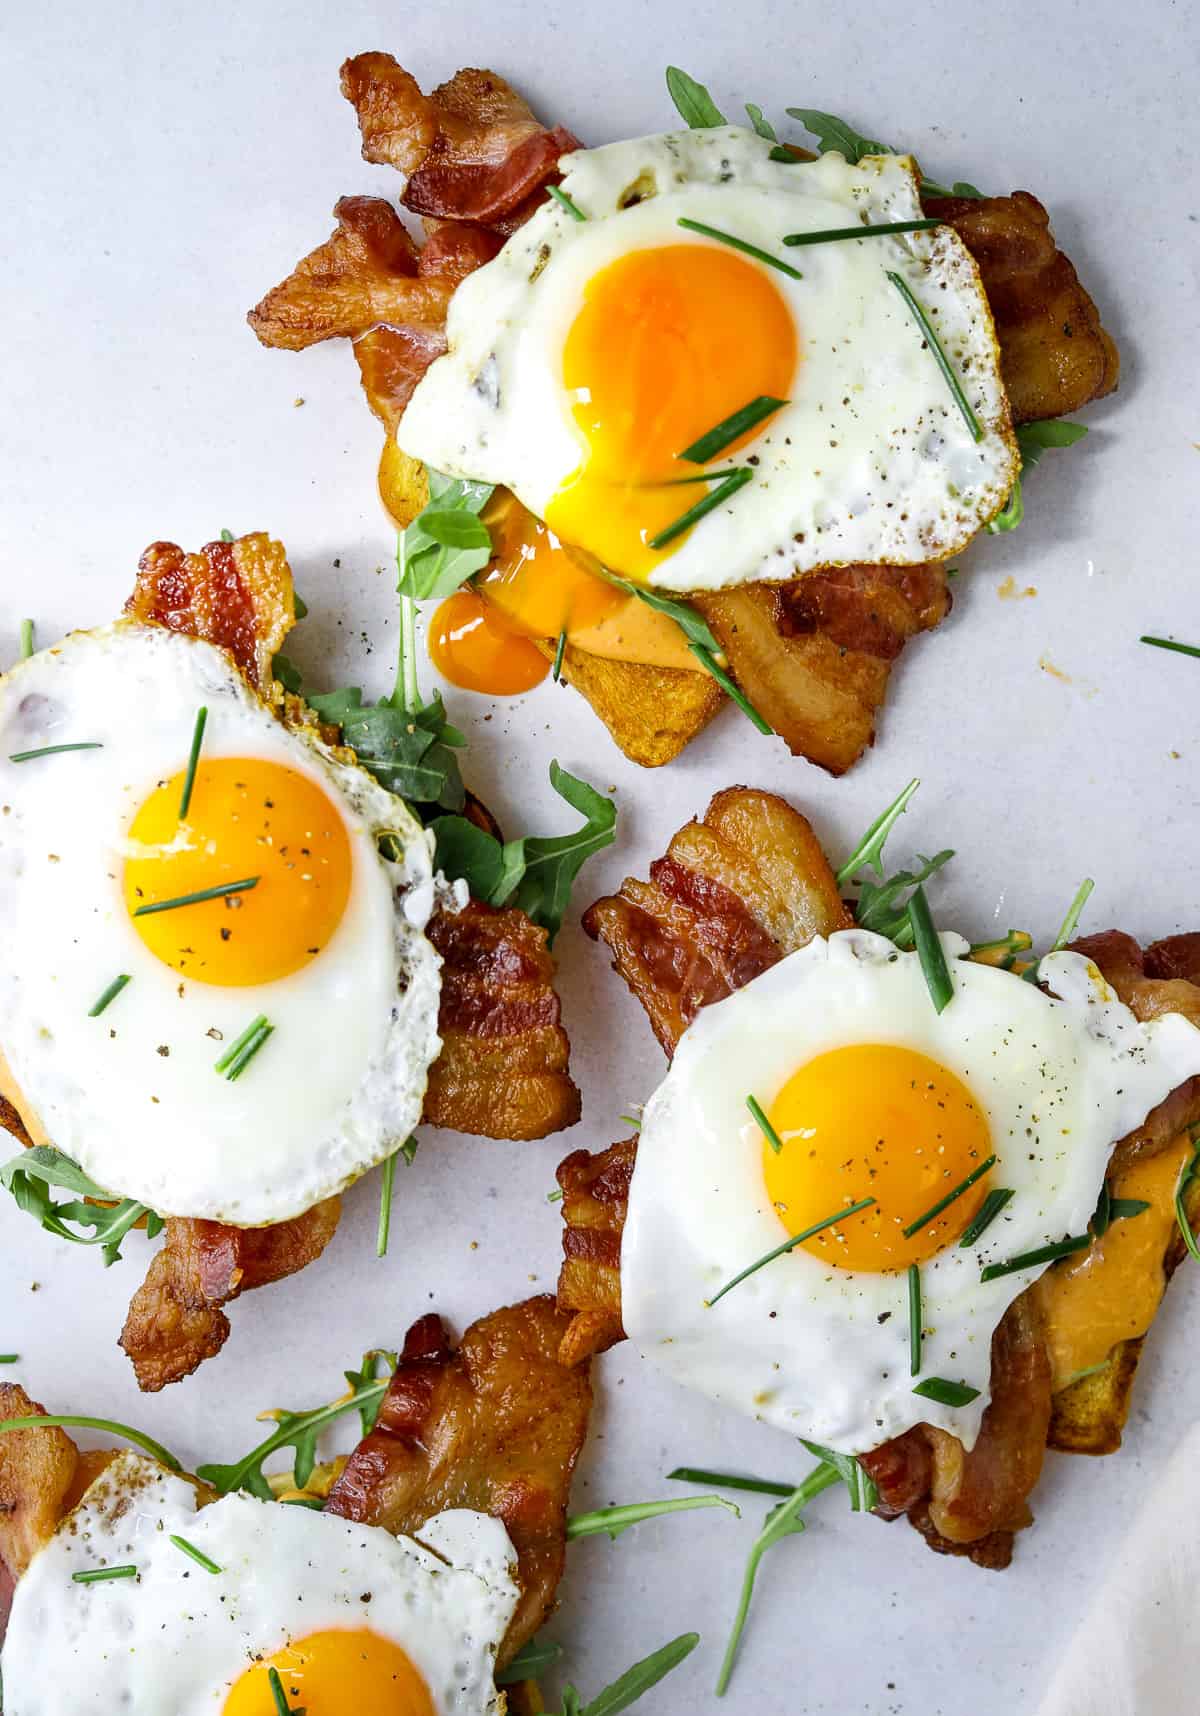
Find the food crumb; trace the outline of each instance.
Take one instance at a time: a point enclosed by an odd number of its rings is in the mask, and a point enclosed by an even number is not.
[[[1014,578],[1010,573],[997,588],[997,594],[1000,599],[1009,600],[1017,600],[1025,598],[1036,597],[1038,593],[1036,586],[1029,585],[1022,588],[1018,587]]]
[[[296,396],[293,401],[293,407],[297,408],[301,407],[305,404],[305,400],[303,396]]]
[[[1044,651],[1039,660],[1039,667],[1044,671],[1065,684],[1073,683],[1071,676],[1051,662],[1047,655]]]

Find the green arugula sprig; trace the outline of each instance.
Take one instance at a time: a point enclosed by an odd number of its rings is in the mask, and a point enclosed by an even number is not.
[[[569,1517],[566,1524],[566,1538],[570,1541],[587,1536],[605,1533],[614,1541],[626,1530],[649,1519],[672,1513],[717,1507],[724,1508],[740,1519],[740,1509],[732,1502],[715,1494],[710,1494],[639,1503],[616,1505]]]
[[[563,1647],[558,1642],[544,1641],[534,1638],[521,1647],[506,1666],[495,1675],[495,1685],[501,1688],[517,1684],[526,1680],[536,1680],[563,1655]]]
[[[1034,468],[1046,450],[1074,445],[1088,433],[1086,426],[1060,419],[1018,425],[1015,432],[1021,459],[1019,470],[1007,503],[986,527],[990,534],[1007,533],[1017,528],[1024,519],[1024,505],[1022,483],[1025,473]]]
[[[844,155],[848,163],[856,165],[864,155],[885,155],[898,153],[892,145],[865,137],[844,120],[820,110],[790,107],[786,111],[790,117],[797,119],[817,140],[818,154],[835,151]],[[955,181],[949,188],[923,176],[919,185],[922,196],[982,199],[984,193],[967,181]]]
[[[0,1421],[0,1435],[30,1429],[59,1428],[86,1428],[110,1435],[140,1448],[170,1470],[181,1473],[182,1463],[165,1447],[144,1433],[118,1422],[79,1414],[55,1415],[36,1414],[22,1416]]]
[[[295,1489],[304,1490],[317,1462],[317,1437],[325,1427],[353,1411],[358,1411],[364,1436],[373,1428],[397,1360],[394,1353],[375,1350],[364,1354],[362,1371],[345,1373],[351,1391],[326,1405],[300,1412],[282,1409],[259,1416],[275,1419],[275,1429],[240,1460],[227,1464],[199,1465],[195,1475],[222,1495],[244,1490],[267,1502],[275,1498],[263,1466],[265,1460],[280,1449],[291,1448],[294,1453],[292,1478]],[[384,1375],[377,1376],[378,1362],[384,1365]]]
[[[1200,1247],[1191,1223],[1186,1206],[1189,1192],[1200,1174],[1200,1127],[1191,1133],[1192,1153],[1181,1172],[1175,1195],[1175,1211],[1179,1230],[1189,1253],[1196,1261],[1200,1263]]]
[[[490,532],[478,515],[492,495],[493,485],[446,476],[428,469],[429,502],[398,537],[399,593],[417,600],[438,599],[449,595],[488,564],[492,551]]]
[[[120,1259],[122,1242],[129,1231],[145,1216],[147,1238],[154,1239],[162,1230],[162,1219],[141,1202],[118,1198],[97,1184],[68,1156],[48,1145],[24,1150],[0,1168],[0,1186],[12,1195],[18,1207],[38,1221],[44,1230],[76,1244],[99,1245],[106,1268]],[[55,1201],[51,1188],[60,1188],[76,1194],[71,1200]]]
[[[561,1709],[557,1716],[615,1716],[631,1706],[691,1654],[699,1641],[699,1634],[693,1632],[681,1635],[639,1661],[585,1705],[577,1689],[569,1683],[563,1687]]]
[[[854,881],[863,868],[880,877],[878,884],[862,881],[854,908],[857,925],[885,936],[902,949],[916,949],[936,1011],[940,1013],[953,997],[953,984],[943,948],[935,931],[922,883],[953,857],[953,849],[946,849],[929,859],[918,854],[921,869],[902,871],[887,879],[883,867],[883,849],[889,834],[920,783],[914,778],[870,826],[856,848],[835,875],[840,887]],[[906,900],[900,897],[909,889]]]
[[[666,81],[669,94],[681,116],[689,127],[694,129],[724,126],[729,122],[715,105],[707,88],[678,67],[669,66],[666,71]],[[758,120],[751,112],[751,119],[757,129],[761,119],[761,110],[758,110]]]

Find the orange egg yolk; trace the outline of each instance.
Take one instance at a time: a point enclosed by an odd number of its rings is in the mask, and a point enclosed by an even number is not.
[[[786,399],[793,385],[798,355],[797,333],[791,309],[765,266],[719,244],[705,241],[632,251],[594,274],[563,346],[563,382],[587,453],[580,467],[547,506],[547,523],[562,540],[592,552],[608,568],[636,578],[648,575],[684,538],[656,550],[650,541],[706,493],[707,484],[680,484],[680,478],[697,475],[699,467],[679,458],[682,451],[760,394]],[[761,423],[713,457],[712,468],[720,469],[765,427]]]
[[[317,781],[286,766],[262,758],[202,758],[197,769],[186,817],[179,817],[185,770],[159,784],[144,802],[131,823],[123,881],[124,895],[133,923],[147,948],[162,962],[191,979],[217,985],[240,986],[267,983],[297,972],[318,956],[336,930],[349,898],[352,872],[351,843],[340,810]],[[145,915],[136,915],[139,908],[257,877],[254,888]]]
[[[311,1716],[433,1716],[437,1713],[425,1680],[407,1654],[399,1646],[366,1628],[317,1632],[295,1641],[244,1672],[233,1686],[223,1706],[223,1716],[276,1716],[278,1706],[268,1673],[275,1667],[289,1708],[302,1709]]]
[[[858,1044],[831,1050],[801,1067],[781,1089],[767,1115],[783,1146],[777,1153],[764,1139],[763,1160],[767,1191],[788,1233],[797,1235],[845,1207],[871,1197],[876,1203],[803,1242],[802,1248],[829,1265],[870,1272],[898,1271],[929,1260],[959,1237],[981,1206],[988,1189],[988,1173],[908,1239],[903,1233],[993,1154],[987,1118],[958,1077],[932,1059],[907,1048],[883,1044]]]
[[[430,658],[442,677],[460,688],[492,695],[517,695],[532,689],[546,677],[552,664],[535,646],[530,638],[516,631],[506,617],[472,588],[461,588],[442,601],[431,616],[426,633]]]

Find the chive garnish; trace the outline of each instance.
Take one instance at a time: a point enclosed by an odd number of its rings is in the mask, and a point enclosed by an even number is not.
[[[71,752],[103,748],[102,742],[75,742],[46,746],[11,754],[9,760],[13,763],[20,763],[47,756]]]
[[[193,905],[254,889],[261,878],[256,876],[223,884],[166,900],[144,904],[136,908],[132,915],[137,917]]]
[[[1114,1221],[1132,1218],[1148,1210],[1151,1206],[1149,1201],[1137,1199],[1115,1198],[1110,1198],[1108,1211],[1110,1224]]]
[[[201,706],[197,713],[185,779],[182,791],[179,812],[179,817],[182,821],[187,815],[194,786],[196,772],[207,719],[207,707]]]
[[[1086,1248],[1091,1242],[1092,1235],[1087,1233],[1066,1238],[1019,1255],[1006,1261],[989,1265],[981,1271],[980,1282],[987,1282],[1027,1268],[1051,1262]]]
[[[1175,1197],[1175,1210],[1178,1227],[1188,1251],[1196,1261],[1200,1263],[1200,1247],[1185,1208],[1187,1194],[1200,1172],[1200,1128],[1192,1133],[1193,1150],[1190,1160],[1185,1163],[1180,1175]]]
[[[939,1201],[916,1220],[903,1229],[904,1238],[912,1238],[924,1226],[935,1219],[994,1166],[997,1159],[995,1155],[991,1155]]]
[[[746,466],[733,471],[715,488],[649,540],[649,545],[652,549],[661,550],[748,483],[754,472]]]
[[[377,1257],[381,1258],[386,1255],[389,1241],[391,1212],[394,1184],[397,1152],[386,1158],[382,1166],[379,1218],[377,1232]]]
[[[761,734],[769,736],[775,731],[716,660],[712,652],[704,645],[689,641],[689,650],[698,659],[705,670],[722,688]]]
[[[224,1570],[182,1536],[171,1535],[169,1541],[177,1548],[211,1574],[217,1575]]]
[[[746,1099],[746,1105],[759,1127],[774,1153],[779,1154],[783,1147],[783,1142],[767,1116],[754,1096],[749,1094]]]
[[[918,885],[909,899],[907,913],[921,967],[936,1011],[939,1015],[953,998],[953,986],[943,948],[935,930],[923,886]]]
[[[560,681],[561,673],[567,638],[566,630],[562,628],[558,636],[552,670],[552,678],[555,684]]]
[[[903,278],[897,272],[888,270],[888,278],[899,292],[907,305],[941,369],[958,407],[975,442],[982,441],[984,431],[966,396],[958,377],[941,345],[926,313]]]
[[[731,1279],[706,1304],[710,1309],[726,1294],[742,1281],[770,1262],[826,1229],[875,1204],[877,1200],[873,1197],[867,1197],[825,1218],[774,1248]]]
[[[964,1406],[978,1397],[980,1391],[966,1384],[936,1377],[926,1379],[914,1386],[912,1392],[916,1395],[933,1400],[938,1403],[950,1407]]]
[[[220,540],[225,543],[232,543],[235,539],[233,533],[225,527],[219,533]]]
[[[28,659],[34,652],[34,623],[32,619],[27,618],[20,621],[19,632],[19,659]]]
[[[787,262],[748,242],[714,227],[685,217],[680,217],[677,222],[679,226],[719,241],[772,267],[795,279],[803,279],[802,273]]]
[[[81,1584],[92,1584],[138,1576],[138,1568],[133,1563],[113,1566],[103,1567],[97,1569],[76,1571],[72,1575],[72,1581]]]
[[[688,1467],[678,1467],[667,1474],[667,1479],[785,1498],[793,1495],[794,1485]]]
[[[1142,643],[1167,650],[1195,657],[1200,657],[1200,646],[1191,645],[1173,640],[1143,634],[1138,640]]]
[[[419,1140],[414,1136],[410,1136],[400,1147],[399,1154],[403,1156],[407,1165],[411,1165],[415,1158],[419,1147]]]
[[[178,1472],[182,1470],[181,1462],[164,1447],[146,1435],[118,1422],[81,1415],[54,1415],[34,1414],[0,1421],[0,1434],[29,1429],[57,1427],[69,1428],[76,1427],[94,1429],[117,1437],[141,1448],[169,1469]]]
[[[678,458],[696,464],[707,463],[744,434],[788,402],[772,396],[759,395],[724,419],[678,454]]]
[[[20,1355],[16,1353],[10,1353],[8,1354],[0,1354],[0,1365],[10,1365],[18,1362]]]
[[[976,1216],[964,1232],[959,1242],[959,1248],[969,1248],[975,1244],[1014,1195],[1013,1188],[995,1188],[989,1192]]]
[[[920,219],[911,221],[859,225],[861,226],[787,234],[782,241],[784,245],[791,247],[805,246],[860,238],[929,230],[946,223],[934,219]]]
[[[108,985],[93,1005],[88,1011],[88,1017],[92,1018],[100,1016],[131,980],[130,974],[120,974]]]
[[[222,1055],[214,1065],[214,1070],[224,1073],[227,1080],[235,1081],[274,1031],[274,1026],[267,1021],[266,1016],[260,1014]]]
[[[611,1506],[569,1517],[566,1522],[566,1537],[568,1541],[605,1532],[613,1541],[625,1530],[646,1520],[670,1513],[690,1511],[703,1508],[722,1507],[740,1518],[740,1511],[734,1503],[714,1494],[697,1496],[677,1497],[666,1500]]]
[[[294,1709],[288,1704],[277,1668],[270,1666],[268,1670],[268,1681],[275,1703],[277,1716],[305,1716],[304,1710]]]
[[[910,1263],[907,1273],[910,1345],[910,1373],[913,1377],[920,1375],[922,1342],[922,1298],[920,1269],[916,1263]]]
[[[561,1187],[546,1194],[546,1201],[553,1204],[562,1201],[564,1193]]]
[[[1075,896],[1050,950],[1055,952],[1064,948],[1074,935],[1083,909],[1094,888],[1094,881],[1090,878],[1085,878]]]
[[[552,197],[577,221],[584,222],[587,218],[570,196],[557,185],[548,185],[547,189]]]

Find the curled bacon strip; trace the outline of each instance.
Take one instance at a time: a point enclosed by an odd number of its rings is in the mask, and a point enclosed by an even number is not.
[[[306,1267],[320,1255],[335,1232],[340,1214],[340,1199],[332,1198],[292,1220],[265,1228],[241,1229],[210,1221],[175,1218],[166,1221],[164,1242],[130,1304],[120,1343],[132,1362],[140,1389],[150,1393],[183,1379],[220,1350],[231,1331],[223,1307],[248,1290],[273,1283]]]
[[[61,1428],[14,1431],[0,1437],[0,1635],[2,1639],[15,1585],[36,1553],[53,1534],[67,1507],[75,1483],[79,1456],[74,1443]],[[44,1414],[45,1410],[15,1384],[0,1382],[0,1420]]]
[[[625,1338],[621,1320],[620,1258],[622,1236],[638,1142],[632,1137],[595,1154],[579,1149],[560,1163],[556,1177],[562,1190],[563,1242],[564,1259],[558,1282],[558,1304],[574,1314],[559,1349],[560,1363],[571,1367]]]
[[[455,1348],[440,1317],[430,1313],[411,1326],[375,1428],[357,1446],[329,1495],[327,1509],[344,1517],[419,1536],[421,1526],[436,1512],[462,1506],[502,1519],[517,1552],[521,1598],[498,1655],[501,1666],[535,1633],[549,1611],[564,1567],[566,1506],[572,1473],[585,1436],[592,1395],[585,1366],[572,1371],[560,1367],[556,1355],[568,1321],[547,1294],[491,1313],[470,1326]]]
[[[283,545],[260,532],[230,542],[214,541],[192,555],[168,541],[152,543],[141,556],[134,590],[126,605],[126,613],[132,618],[219,645],[229,651],[251,684],[262,693],[272,686],[272,660],[294,622],[294,594],[290,570]]]

